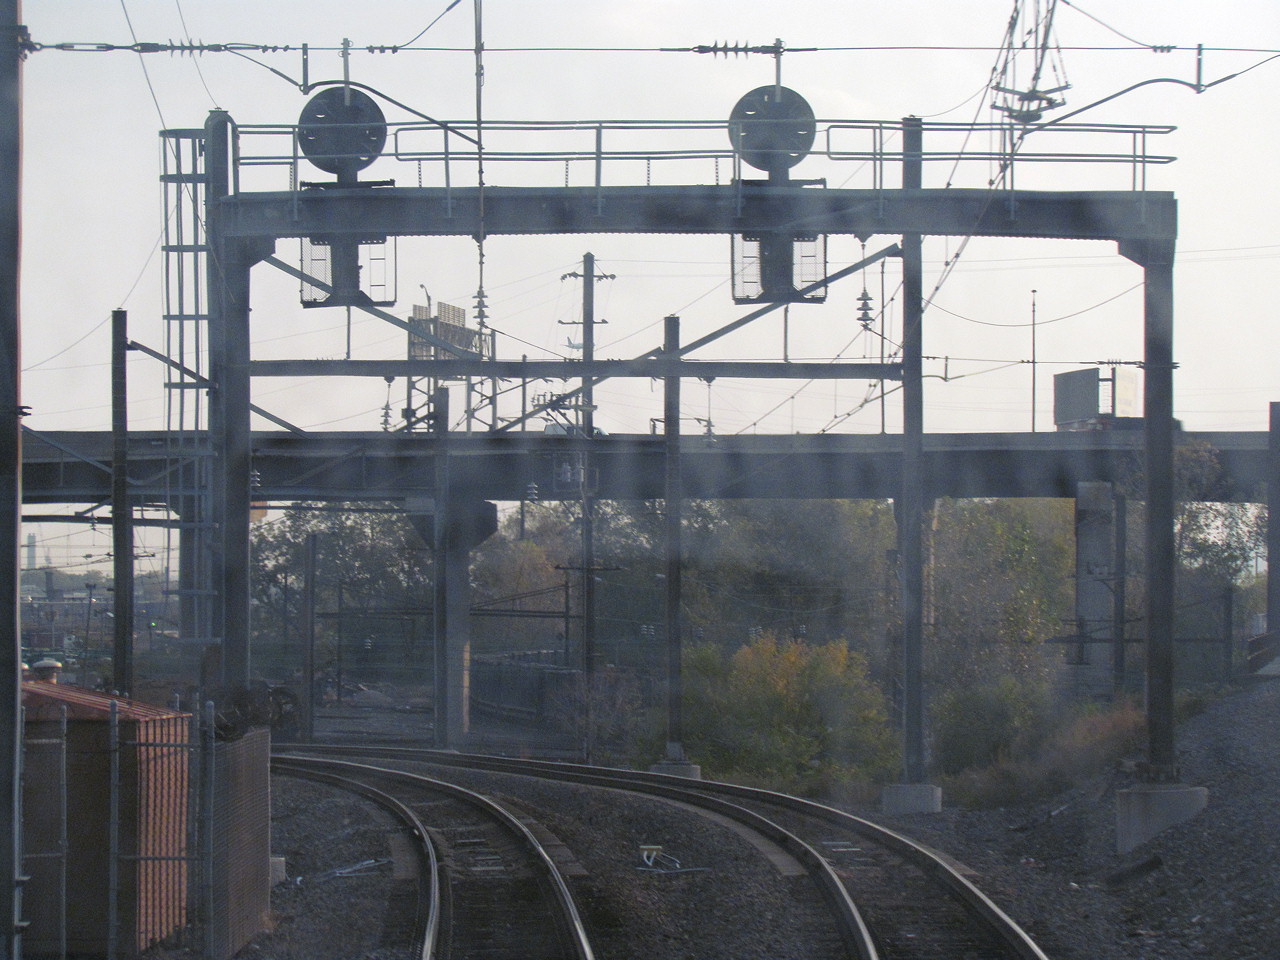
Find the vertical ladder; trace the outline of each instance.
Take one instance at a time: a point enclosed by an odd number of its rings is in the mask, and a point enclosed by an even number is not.
[[[167,472],[166,501],[170,517],[177,517],[178,588],[169,592],[179,600],[179,635],[182,641],[207,643],[211,618],[210,469],[208,441],[208,299],[206,273],[208,253],[204,219],[205,198],[204,129],[170,129],[161,132],[165,224],[163,238],[164,353],[174,365],[167,369],[165,415]],[[166,532],[166,573],[171,572],[175,530],[171,525]]]

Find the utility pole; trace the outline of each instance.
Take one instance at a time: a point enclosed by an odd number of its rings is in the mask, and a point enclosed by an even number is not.
[[[584,676],[589,686],[596,667],[594,530],[594,492],[592,478],[589,443],[577,458],[580,475],[579,494],[582,508],[581,589],[583,612],[583,664]],[[588,368],[594,357],[595,298],[594,291],[596,282],[614,278],[613,274],[597,274],[595,256],[589,252],[584,254],[582,272],[565,274],[562,279],[581,278],[583,283],[582,302],[583,315],[582,358]],[[581,427],[584,437],[590,440],[595,436],[594,380],[588,375],[583,376],[581,390]]]

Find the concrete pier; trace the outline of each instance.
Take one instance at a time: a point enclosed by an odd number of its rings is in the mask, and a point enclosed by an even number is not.
[[[942,788],[929,784],[891,784],[883,789],[881,799],[881,809],[883,813],[891,815],[923,813],[939,813],[942,809]]]
[[[700,780],[702,776],[700,765],[684,760],[665,759],[652,764],[649,768],[649,772]]]
[[[1116,849],[1119,854],[1127,853],[1169,828],[1190,819],[1206,808],[1208,800],[1208,788],[1179,784],[1143,784],[1117,792]]]

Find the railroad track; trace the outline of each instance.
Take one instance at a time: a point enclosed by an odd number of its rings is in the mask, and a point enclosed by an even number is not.
[[[501,805],[473,791],[415,773],[324,757],[278,756],[271,761],[274,772],[320,780],[365,795],[394,812],[421,842],[422,877],[416,902],[402,906],[413,915],[413,956],[429,960],[595,960],[569,887],[551,855],[520,818]]]
[[[715,811],[764,835],[803,862],[837,916],[846,955],[864,960],[932,960],[936,958],[975,960],[1048,960],[1043,952],[1016,923],[974,885],[957,864],[903,836],[864,819],[811,801],[734,785],[563,763],[461,755],[427,750],[341,747],[298,747],[333,754],[377,755],[387,762],[424,763],[467,770],[535,777],[650,794]]]

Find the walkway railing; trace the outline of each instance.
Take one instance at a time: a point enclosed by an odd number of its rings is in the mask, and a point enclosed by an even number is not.
[[[394,177],[398,186],[475,187],[481,159],[487,186],[593,187],[668,184],[719,184],[765,176],[744,166],[731,148],[725,121],[691,120],[491,121],[481,127],[469,120],[387,124],[386,150],[361,177],[365,182]],[[1149,167],[1171,163],[1176,157],[1151,151],[1150,139],[1173,132],[1173,126],[1086,123],[1025,127],[1008,124],[923,123],[927,187],[1014,188],[1016,171],[1051,165],[1107,166],[1122,172],[1115,186],[1099,186],[1095,170],[1079,189],[1147,190]],[[813,150],[794,170],[796,181],[863,189],[897,189],[898,177],[890,173],[902,164],[902,121],[817,120]],[[234,190],[280,190],[329,179],[307,163],[298,145],[297,128],[291,125],[237,125]],[[1042,188],[1070,189],[1072,176],[1057,168]],[[1024,181],[1017,189],[1037,189]]]

